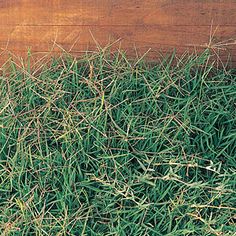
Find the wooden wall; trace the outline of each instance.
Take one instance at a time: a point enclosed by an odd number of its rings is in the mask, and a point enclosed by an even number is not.
[[[152,48],[150,55],[153,59],[157,55],[156,51],[166,52],[176,48],[178,53],[182,53],[187,50],[203,50],[211,41],[211,46],[220,51],[224,61],[230,52],[232,56],[232,60],[236,65],[236,0],[0,0],[0,47],[5,56],[8,51],[21,55],[25,53],[29,47],[34,52],[45,52],[50,51],[55,43],[74,53],[78,53],[83,50],[90,49],[94,49],[95,43],[95,39],[102,46],[119,39],[122,48],[133,54],[135,46],[140,53],[145,52],[147,49]],[[53,50],[59,50],[57,46]],[[114,44],[119,46],[119,43]]]

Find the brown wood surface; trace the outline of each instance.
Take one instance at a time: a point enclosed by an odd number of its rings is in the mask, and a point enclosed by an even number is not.
[[[119,39],[119,43],[116,43],[117,47],[121,45],[122,49],[127,50],[130,54],[134,53],[134,46],[141,54],[151,48],[150,57],[155,58],[158,51],[164,52],[168,52],[176,48],[179,54],[189,50],[204,50],[212,37],[212,47],[221,53],[223,61],[231,54],[231,60],[236,65],[236,0],[69,0],[0,0],[0,48],[5,54],[9,51],[21,55],[25,53],[29,48],[34,52],[45,52],[50,51],[55,43],[59,45],[75,54],[85,50],[95,48],[95,39],[102,47]],[[55,51],[59,50],[59,47],[54,47]]]

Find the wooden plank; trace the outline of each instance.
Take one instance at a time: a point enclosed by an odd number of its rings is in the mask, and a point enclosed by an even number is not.
[[[0,25],[19,25],[70,25],[74,26],[79,25],[151,25],[159,24],[164,25],[198,25],[198,26],[214,24],[215,25],[236,25],[236,1],[232,0],[180,0],[176,1],[170,0],[98,0],[72,0],[68,1],[64,0],[6,0],[0,2]]]
[[[176,1],[170,0],[75,0],[68,1],[62,0],[6,0],[0,2],[0,47],[2,50],[6,49],[16,53],[24,52],[30,47],[32,51],[39,52],[45,52],[50,50],[54,42],[60,45],[67,50],[71,49],[74,53],[91,48],[95,46],[94,38],[102,46],[119,39],[122,43],[122,48],[126,50],[132,50],[135,46],[143,51],[152,48],[154,52],[158,50],[167,51],[174,49],[175,47],[180,54],[186,50],[204,49],[211,36],[214,36],[214,40],[218,47],[226,49],[222,53],[225,57],[236,49],[234,41],[236,38],[236,0],[180,0]]]
[[[206,26],[194,26],[190,30],[188,26],[178,26],[180,27],[171,26],[167,27],[163,26],[148,26],[144,27],[140,26],[115,26],[102,26],[98,27],[94,26],[80,26],[78,27],[70,26],[1,26],[0,42],[1,48],[8,47],[9,50],[25,50],[30,47],[34,50],[44,49],[49,50],[54,43],[64,46],[67,51],[75,42],[74,50],[79,49],[81,50],[85,45],[94,45],[96,40],[101,45],[105,45],[113,42],[117,40],[124,41],[124,48],[135,46],[159,47],[166,46],[171,48],[186,47],[203,47],[210,41],[210,27]],[[236,27],[230,26],[223,26],[217,30],[214,37],[215,42],[217,43],[223,42],[225,38],[224,35],[228,35],[228,39],[232,39],[236,33]],[[234,47],[234,45],[229,45],[229,49]]]

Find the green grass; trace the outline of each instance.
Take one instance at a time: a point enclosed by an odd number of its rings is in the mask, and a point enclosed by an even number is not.
[[[225,235],[236,235],[236,89],[236,69],[219,69],[209,60],[210,54],[206,52],[199,56],[184,56],[173,64],[171,57],[150,65],[141,60],[130,61],[121,53],[112,54],[100,52],[96,54],[85,55],[77,60],[65,55],[58,59],[52,59],[49,63],[21,66],[16,63],[8,63],[3,70],[0,81],[0,235],[126,235],[130,236],[161,235],[175,236],[184,235]]]

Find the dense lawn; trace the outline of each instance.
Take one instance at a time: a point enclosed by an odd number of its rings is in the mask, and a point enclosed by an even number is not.
[[[184,57],[171,65],[171,57],[151,65],[145,64],[142,60],[130,63],[120,52],[112,57],[102,53],[87,55],[77,60],[64,56],[43,66],[38,64],[24,67],[13,63],[4,70],[0,80],[0,235],[125,235],[129,236],[162,235],[174,236],[189,235],[225,235],[236,235],[236,90],[236,70],[216,69],[215,64],[209,61],[209,56],[207,52],[197,57]]]

